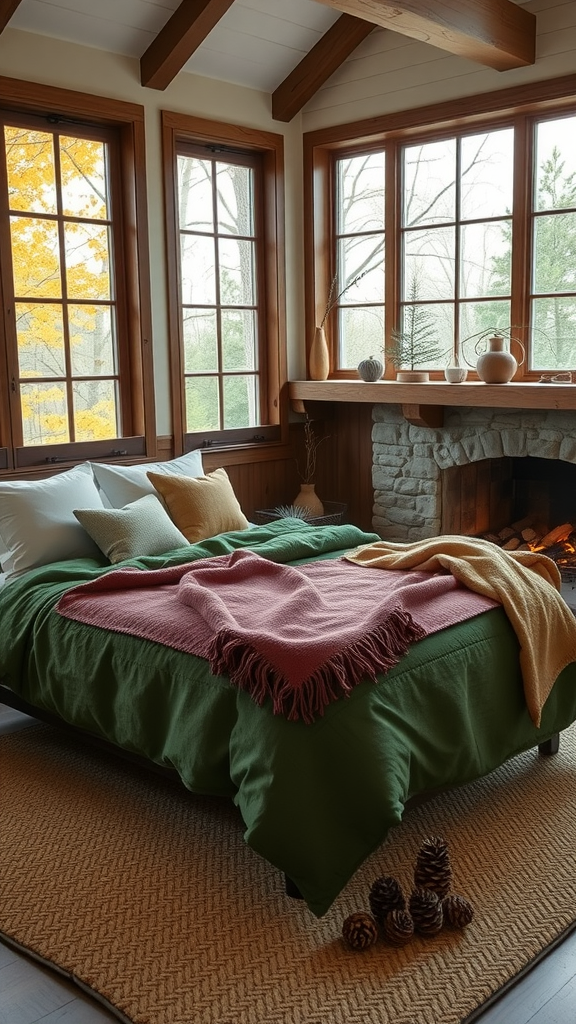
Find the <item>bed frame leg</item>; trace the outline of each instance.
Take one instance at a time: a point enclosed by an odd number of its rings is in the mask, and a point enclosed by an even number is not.
[[[560,742],[560,737],[559,733],[555,733],[548,740],[543,742],[538,745],[538,750],[541,755],[548,756],[558,754]]]
[[[300,891],[294,882],[286,875],[284,875],[285,889],[286,895],[290,897],[290,898],[302,900],[303,897]]]

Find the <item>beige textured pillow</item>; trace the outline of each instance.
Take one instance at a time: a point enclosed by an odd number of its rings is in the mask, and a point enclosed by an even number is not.
[[[135,557],[158,555],[182,547],[186,547],[188,542],[172,521],[156,495],[148,494],[120,509],[80,509],[74,510],[75,517],[109,560],[113,564]]]
[[[223,532],[248,529],[250,525],[243,513],[235,494],[226,471],[222,467],[205,476],[190,478],[148,472],[148,478],[162,497],[173,521],[191,544]]]

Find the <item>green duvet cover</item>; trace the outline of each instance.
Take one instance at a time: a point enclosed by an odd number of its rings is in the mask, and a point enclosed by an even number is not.
[[[225,677],[212,675],[205,661],[159,644],[67,620],[53,610],[65,590],[118,567],[86,559],[51,564],[0,589],[0,680],[29,703],[161,765],[174,767],[190,791],[232,797],[241,811],[248,845],[293,880],[313,913],[322,916],[364,859],[385,840],[388,830],[399,822],[408,798],[433,788],[466,782],[487,773],[513,755],[538,744],[576,719],[576,663],[563,670],[544,708],[541,729],[535,729],[526,708],[518,662],[518,641],[502,609],[496,608],[414,643],[406,656],[375,684],[366,679],[347,697],[332,703],[315,723],[291,722],[256,704]],[[293,564],[330,557],[378,538],[350,526],[312,528],[292,519],[226,535],[159,557],[138,559],[121,565],[157,568],[247,547],[272,560]]]

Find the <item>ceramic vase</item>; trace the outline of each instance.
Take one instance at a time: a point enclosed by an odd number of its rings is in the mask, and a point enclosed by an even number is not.
[[[466,368],[461,366],[459,360],[457,353],[453,353],[452,362],[445,368],[444,375],[447,382],[452,383],[461,383],[465,381],[467,377],[468,371]]]
[[[325,380],[328,378],[330,367],[328,346],[325,331],[323,327],[316,327],[309,355],[309,375],[312,380]]]
[[[488,339],[489,349],[479,357],[476,366],[477,373],[481,380],[490,384],[500,384],[509,382],[516,372],[518,365],[516,358],[504,348],[504,338],[496,335]]]
[[[324,513],[324,507],[322,502],[315,492],[315,484],[311,483],[302,483],[300,490],[293,502],[294,506],[308,509],[312,517],[322,516]]]

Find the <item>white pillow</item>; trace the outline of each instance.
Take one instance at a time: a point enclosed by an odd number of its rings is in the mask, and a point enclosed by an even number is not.
[[[173,460],[153,463],[145,463],[132,466],[123,466],[115,464],[90,463],[96,483],[112,508],[120,509],[147,494],[157,494],[147,475],[149,471],[162,474],[179,475],[195,478],[204,475],[201,452],[195,450]]]
[[[72,469],[42,480],[0,481],[0,540],[8,555],[2,559],[2,568],[9,579],[33,568],[56,561],[87,556],[101,558],[101,552],[74,516],[73,510],[79,506],[102,508],[102,501],[94,482],[89,464],[85,463]]]
[[[104,508],[96,509],[76,509],[74,514],[112,564],[123,560],[142,556],[159,555],[177,548],[189,546],[187,539],[174,524],[157,496],[153,494],[148,494],[121,509]]]

